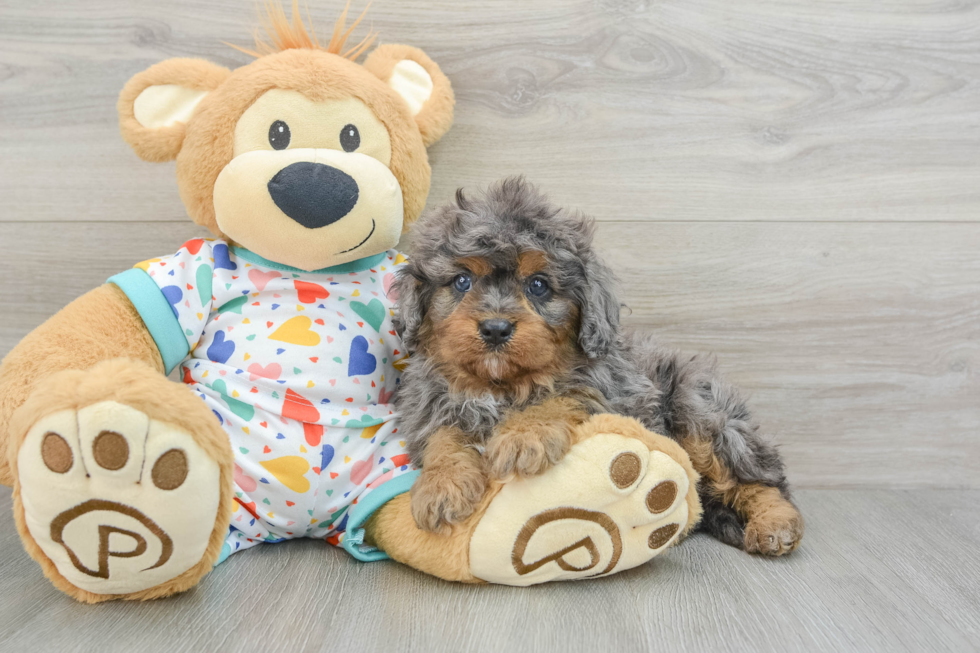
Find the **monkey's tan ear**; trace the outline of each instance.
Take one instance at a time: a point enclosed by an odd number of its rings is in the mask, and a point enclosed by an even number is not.
[[[375,49],[364,62],[365,68],[386,83],[404,99],[418,126],[426,146],[434,144],[448,131],[453,121],[454,95],[449,81],[437,65],[420,49],[404,45],[386,44]]]
[[[179,153],[186,131],[186,126],[199,102],[226,79],[230,73],[228,69],[200,59],[174,58],[156,64],[131,78],[121,92],[118,103],[121,133],[124,139],[142,159],[154,162],[172,161]]]

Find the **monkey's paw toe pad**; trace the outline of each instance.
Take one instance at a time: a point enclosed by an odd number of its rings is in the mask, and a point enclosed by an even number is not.
[[[651,451],[640,440],[604,432],[577,444],[559,464],[540,476],[507,483],[495,497],[474,532],[470,544],[471,574],[490,582],[522,586],[555,580],[588,578],[610,574],[643,564],[675,542],[687,523],[689,510],[686,498],[690,485],[687,473],[681,465],[663,452]]]
[[[190,435],[170,425],[152,419],[130,407],[109,400],[76,411],[66,410],[46,415],[31,428],[18,453],[18,482],[25,524],[32,538],[69,584],[99,595],[127,594],[152,588],[180,575],[202,560],[218,513],[220,473],[218,464],[201,449]]]

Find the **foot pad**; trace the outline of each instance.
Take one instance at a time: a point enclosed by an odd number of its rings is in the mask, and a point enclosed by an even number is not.
[[[202,559],[216,521],[220,494],[220,468],[188,434],[168,424],[149,419],[145,414],[125,405],[110,401],[47,415],[32,427],[18,453],[18,485],[25,523],[33,539],[65,579],[75,587],[97,594],[127,594],[155,587],[190,569]]]
[[[641,440],[603,432],[576,445],[561,463],[541,476],[507,483],[491,503],[474,532],[470,545],[471,572],[477,577],[490,582],[524,586],[553,580],[587,578],[614,573],[646,562],[673,543],[689,519],[686,498],[690,485],[685,468],[666,454],[648,450]]]

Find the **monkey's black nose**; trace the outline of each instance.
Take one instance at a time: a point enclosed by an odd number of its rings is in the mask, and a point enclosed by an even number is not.
[[[358,185],[353,177],[334,167],[312,162],[296,162],[282,169],[268,182],[268,190],[277,207],[289,217],[306,228],[313,229],[326,226],[339,220],[349,213],[357,203],[359,195]]]
[[[480,335],[485,343],[492,346],[498,346],[503,344],[510,340],[514,331],[514,324],[506,319],[488,319],[480,322],[479,327]]]

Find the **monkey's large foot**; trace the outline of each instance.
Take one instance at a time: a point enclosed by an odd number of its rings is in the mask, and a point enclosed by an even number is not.
[[[213,566],[228,521],[222,508],[222,463],[206,450],[209,444],[190,430],[165,419],[143,401],[126,402],[126,395],[136,387],[123,387],[110,399],[53,411],[32,422],[19,449],[16,462],[15,511],[25,546],[57,586],[81,600],[93,602],[113,598],[152,598],[188,588]],[[145,376],[141,370],[122,367],[115,370],[110,385],[133,374],[164,395],[173,394],[195,409],[205,407],[185,389],[159,376]],[[92,389],[88,379],[65,379]],[[206,408],[202,418],[215,421]]]
[[[506,483],[490,504],[473,533],[469,548],[470,572],[478,579],[512,585],[528,585],[553,580],[587,578],[609,574],[640,565],[670,547],[698,521],[701,510],[696,491],[697,477],[685,452],[674,442],[643,429],[636,421],[605,414],[592,419],[578,430],[578,442],[561,462],[540,476]]]

